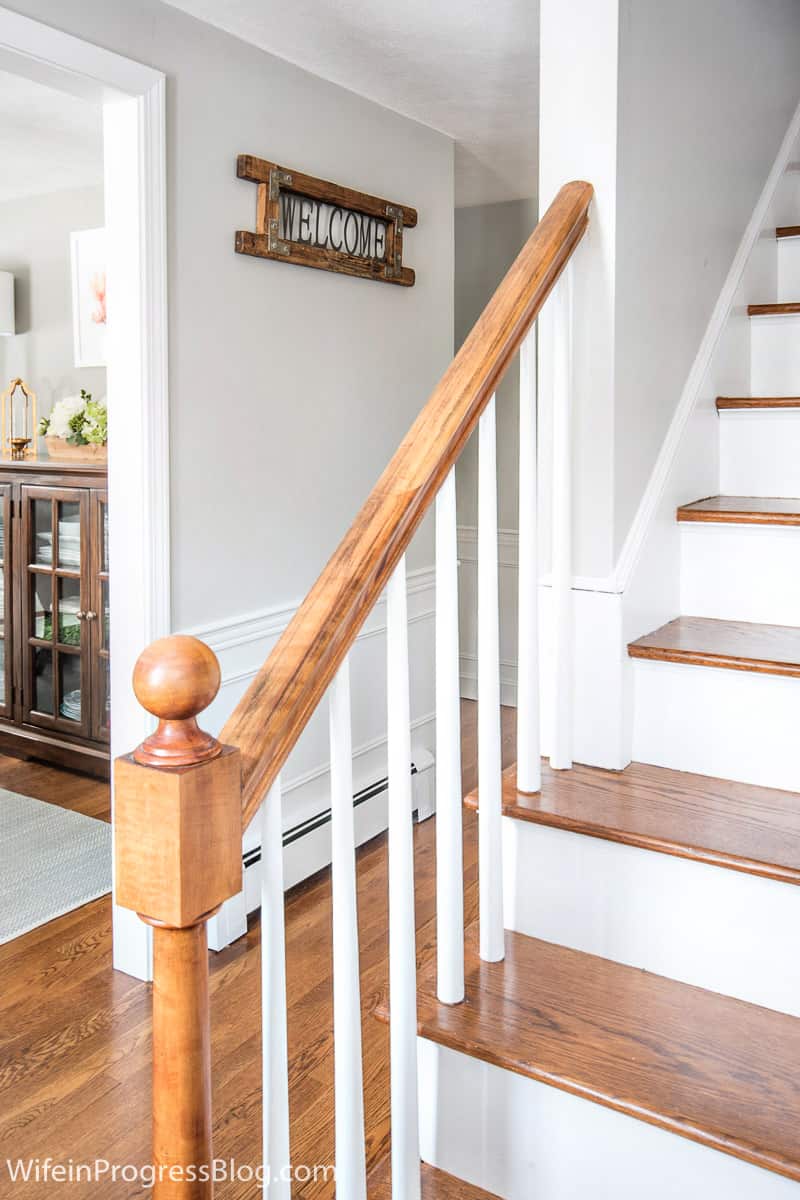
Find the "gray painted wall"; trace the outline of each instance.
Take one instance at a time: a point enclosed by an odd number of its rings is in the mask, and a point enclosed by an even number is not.
[[[455,331],[456,349],[461,345],[536,224],[537,202],[531,199],[456,209],[455,218]],[[497,394],[498,524],[503,529],[518,529],[518,366],[515,358]],[[473,437],[465,449],[457,469],[458,519],[460,524],[474,526],[477,522],[477,438]]]
[[[11,0],[16,10],[165,71],[168,79],[168,179],[173,587],[173,625],[184,628],[299,600],[317,576],[453,354],[453,146],[449,139],[295,68],[154,0],[70,0]],[[252,153],[419,208],[419,226],[405,237],[405,260],[417,269],[417,285],[410,290],[234,255],[234,231],[254,228],[256,190],[234,176],[237,153]],[[432,543],[425,533],[410,554],[411,568],[432,562]]]
[[[614,479],[614,549],[618,555],[639,504],[720,289],[800,95],[800,4],[795,0],[689,0],[620,0],[616,296],[616,377]]]
[[[10,379],[18,375],[26,380],[36,392],[40,415],[47,415],[55,401],[85,388],[97,398],[106,395],[105,368],[75,368],[74,361],[71,285],[70,232],[103,226],[103,188],[83,188],[0,203],[0,269],[15,274],[16,337],[0,339],[0,381],[3,391]],[[4,169],[13,170],[13,162],[5,162]]]

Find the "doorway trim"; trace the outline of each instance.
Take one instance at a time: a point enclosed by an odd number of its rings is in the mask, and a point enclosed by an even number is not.
[[[112,759],[136,745],[152,728],[151,718],[137,705],[130,683],[133,666],[144,645],[170,632],[169,433],[167,321],[166,157],[165,75],[153,69],[0,7],[0,68],[103,106],[105,193],[109,289],[107,343],[109,415],[109,483],[111,594],[111,647]],[[135,915],[114,905],[114,966],[141,979],[152,978],[152,943],[150,931]]]

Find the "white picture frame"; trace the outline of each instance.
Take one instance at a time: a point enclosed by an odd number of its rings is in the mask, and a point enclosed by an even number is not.
[[[99,228],[70,233],[72,280],[72,298],[74,353],[76,368],[106,366],[106,311],[105,306],[106,250],[105,228]]]

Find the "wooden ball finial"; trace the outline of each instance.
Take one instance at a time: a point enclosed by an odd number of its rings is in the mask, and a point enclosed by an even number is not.
[[[219,689],[221,678],[219,664],[212,650],[198,639],[185,635],[175,635],[157,640],[145,649],[137,661],[133,675],[134,692],[144,708],[159,719],[159,728],[134,751],[133,759],[145,765],[171,767],[191,765],[217,756],[222,750],[221,744],[211,735],[199,729],[196,718],[214,699]]]

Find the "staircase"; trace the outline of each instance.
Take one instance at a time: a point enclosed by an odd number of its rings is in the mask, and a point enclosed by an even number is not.
[[[220,674],[212,653],[191,638],[171,638],[146,650],[133,677],[136,694],[160,727],[116,767],[117,899],[155,927],[153,1143],[155,1166],[168,1172],[213,1161],[206,932],[207,917],[241,886],[241,828],[257,818],[261,828],[263,1143],[266,1200],[290,1200],[291,1123],[284,939],[281,769],[315,709],[327,704],[331,759],[333,1032],[335,1076],[336,1194],[344,1200],[642,1200],[800,1200],[800,960],[786,934],[800,927],[800,802],[795,748],[800,669],[795,540],[799,535],[800,401],[788,397],[800,379],[800,306],[785,302],[752,308],[752,379],[763,399],[719,399],[722,496],[689,502],[677,511],[683,542],[683,616],[630,645],[635,687],[635,762],[621,773],[572,764],[570,390],[572,256],[587,227],[592,188],[573,182],[561,190],[388,466],[358,517],[223,730],[221,743],[199,730],[195,717],[214,697]],[[391,1062],[391,1157],[367,1174],[361,1015],[348,654],[360,626],[385,591],[387,628],[389,988],[377,1011],[389,1027]],[[436,945],[416,946],[405,550],[427,511],[436,509]],[[478,433],[478,789],[465,799],[479,826],[479,921],[465,917],[461,772],[455,463],[472,431]],[[520,515],[518,763],[501,771],[495,389],[518,349],[520,353]],[[553,416],[553,735],[549,766],[539,753],[536,497],[536,389],[534,320],[554,294]],[[213,1185],[181,1176],[155,1182],[154,1200],[211,1200]],[[780,244],[793,256],[800,243],[781,230]]]
[[[795,740],[800,696],[800,398],[790,394],[800,381],[800,303],[750,305],[752,380],[771,395],[718,398],[721,494],[683,505],[676,512],[681,538],[681,595],[684,614],[628,646],[634,669],[634,762],[620,774],[584,766],[561,772],[544,767],[538,792],[519,791],[516,765],[502,774],[505,954],[502,962],[481,961],[478,926],[468,927],[465,1003],[440,1004],[433,961],[421,973],[419,1011],[423,1159],[509,1200],[526,1198],[623,1200],[720,1197],[759,1200],[800,1196],[800,1088],[795,1075],[800,1047],[800,963],[785,941],[800,919],[800,782]],[[800,291],[800,227],[778,229],[779,276]],[[479,788],[465,799],[468,809],[479,810]]]

